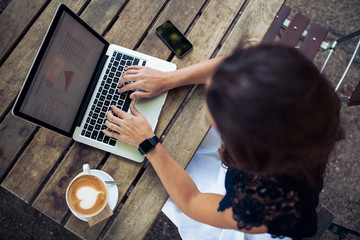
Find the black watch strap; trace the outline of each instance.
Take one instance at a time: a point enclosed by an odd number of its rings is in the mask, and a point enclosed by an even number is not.
[[[138,151],[143,155],[147,154],[148,153],[153,149],[154,149],[155,145],[159,142],[159,140],[157,136],[153,136],[155,137],[145,139],[142,143],[141,142],[138,148]]]

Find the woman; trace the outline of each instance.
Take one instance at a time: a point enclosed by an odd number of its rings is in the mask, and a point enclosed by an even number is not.
[[[138,67],[129,67],[120,82],[133,81],[122,87],[119,91],[139,89],[144,90],[133,92],[131,98],[151,97],[169,89],[189,84],[206,84],[206,102],[208,119],[221,135],[222,143],[219,152],[222,163],[227,167],[225,182],[226,195],[200,192],[190,176],[177,164],[159,143],[145,155],[152,165],[170,196],[180,210],[192,219],[218,228],[233,229],[246,233],[268,233],[278,236],[288,236],[294,239],[313,235],[316,231],[316,208],[318,204],[319,194],[322,188],[324,168],[335,143],[342,135],[339,119],[340,103],[332,88],[316,67],[295,49],[278,45],[261,45],[244,49],[237,49],[230,57],[214,59],[172,72],[164,73],[148,68]],[[153,137],[154,133],[144,117],[131,105],[132,116],[112,106],[112,110],[118,117],[109,111],[106,125],[114,132],[103,130],[106,134],[134,146],[139,146],[145,139]]]

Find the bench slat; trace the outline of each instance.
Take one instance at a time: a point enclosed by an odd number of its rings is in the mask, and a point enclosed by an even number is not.
[[[349,100],[347,103],[348,107],[349,106],[359,105],[360,103],[360,81],[359,81]]]
[[[305,38],[301,46],[300,45],[300,50],[308,59],[312,61],[314,58],[320,47],[326,36],[328,32],[326,29],[317,24],[312,24],[312,25]]]
[[[307,26],[310,20],[309,18],[305,16],[298,12],[293,16],[289,25],[286,29],[279,42],[287,45],[294,46],[296,45]]]
[[[274,20],[263,39],[262,43],[269,43],[273,42],[281,28],[283,24],[283,23],[291,11],[291,10],[288,6],[284,5],[283,5]]]

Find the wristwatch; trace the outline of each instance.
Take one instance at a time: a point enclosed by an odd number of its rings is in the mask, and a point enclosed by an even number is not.
[[[138,150],[142,155],[144,155],[150,152],[154,148],[157,143],[159,143],[159,140],[157,136],[153,136],[152,138],[148,138],[146,139],[139,145]]]

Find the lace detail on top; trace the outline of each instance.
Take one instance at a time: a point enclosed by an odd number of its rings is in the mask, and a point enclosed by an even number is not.
[[[262,225],[267,226],[269,233],[278,236],[292,236],[297,235],[297,228],[303,221],[304,214],[301,202],[301,194],[294,183],[291,179],[279,176],[268,176],[249,174],[238,170],[234,170],[227,173],[225,185],[227,193],[220,203],[218,211],[223,211],[227,208],[232,207],[233,213],[233,218],[237,221],[239,230],[244,229],[249,230],[253,227],[258,227]],[[312,211],[314,213],[318,201],[315,199],[316,204]],[[316,213],[315,215],[315,232],[316,230]],[[306,207],[312,208],[311,205]],[[309,217],[314,219],[314,216]]]

